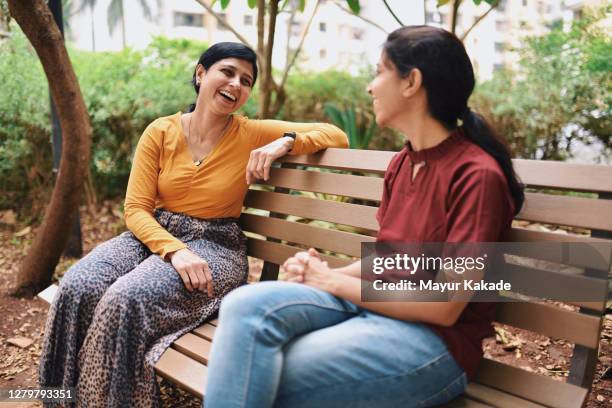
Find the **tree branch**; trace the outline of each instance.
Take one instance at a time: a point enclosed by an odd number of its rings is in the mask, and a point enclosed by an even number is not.
[[[454,0],[452,4],[452,12],[450,24],[450,31],[454,34],[456,33],[456,29],[458,14],[459,9],[462,2],[462,0]]]
[[[470,27],[464,32],[460,38],[460,39],[463,43],[469,34],[474,28],[477,25],[494,9],[498,6],[499,2],[499,0],[498,0],[490,6],[490,7],[485,13],[478,17]]]
[[[399,26],[404,26],[403,22],[398,18],[388,4],[386,0],[382,0],[387,9],[398,23],[401,25]]]
[[[207,4],[204,0],[194,0],[201,5],[210,13],[214,16],[219,23],[233,33],[238,39],[240,41],[255,51],[260,67],[264,59],[263,55],[260,54],[256,48],[251,45],[247,39],[243,36],[224,19],[219,16],[212,8],[211,6]]]
[[[302,48],[306,37],[308,33],[313,20],[317,12],[320,5],[320,0],[318,0],[311,15],[304,29],[301,34],[301,36],[298,47],[292,57],[290,62],[286,66],[279,87],[282,88],[285,84],[288,77],[289,72],[295,63],[300,52]],[[289,27],[289,31],[292,29]]]
[[[342,10],[354,16],[375,27],[382,31],[386,34],[389,34],[389,32],[381,26],[372,20],[369,19],[358,14],[354,14],[351,10],[337,1],[334,1],[333,5],[334,4]]]

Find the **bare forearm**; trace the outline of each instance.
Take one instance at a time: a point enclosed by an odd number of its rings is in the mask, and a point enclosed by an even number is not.
[[[338,268],[333,269],[334,272],[353,277],[360,278],[361,276],[361,260],[359,260],[355,262],[344,267]]]
[[[361,299],[362,280],[357,276],[352,275],[355,269],[354,264],[359,266],[357,262],[346,267],[341,270],[334,269],[331,277],[332,283],[329,287],[329,292],[336,296],[347,300],[359,306],[386,316],[406,321],[429,323],[445,326],[450,326],[454,323],[465,307],[466,303],[454,302],[366,302]],[[360,267],[356,267],[358,272]]]

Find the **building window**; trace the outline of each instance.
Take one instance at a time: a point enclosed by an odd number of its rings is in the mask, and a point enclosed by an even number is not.
[[[326,32],[326,23],[324,22],[320,22],[319,25],[319,31],[322,32]]]
[[[522,3],[523,7],[527,7],[528,3],[528,0],[522,0]]]
[[[504,43],[496,42],[494,45],[495,51],[499,53],[501,53],[505,51],[505,45]]]
[[[247,26],[252,26],[253,24],[253,16],[251,15],[244,15],[244,25]]]
[[[220,31],[227,31],[227,27],[224,25],[219,21],[217,21],[217,29]],[[221,20],[225,22],[227,21],[227,17],[226,13],[217,13],[217,14],[220,19]]]
[[[507,22],[503,20],[498,20],[496,21],[495,22],[495,27],[497,31],[501,32],[505,32],[507,29]]]
[[[301,22],[296,21],[292,21],[294,22],[291,22],[290,33],[291,36],[296,37],[300,35],[301,33],[301,26],[302,26]]]
[[[320,59],[324,59],[328,56],[327,55],[326,49],[320,49],[319,54]]]
[[[357,40],[362,40],[364,35],[364,29],[354,28],[352,30],[352,39]]]
[[[203,19],[203,14],[192,13],[174,12],[174,26],[202,27],[204,26]]]

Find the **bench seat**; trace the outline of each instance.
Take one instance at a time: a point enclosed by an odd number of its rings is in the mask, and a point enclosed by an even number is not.
[[[261,280],[277,280],[280,263],[299,250],[313,246],[324,252],[323,258],[333,267],[345,265],[361,256],[361,243],[374,241],[378,227],[375,216],[383,189],[383,177],[394,152],[339,149],[330,149],[313,155],[283,157],[280,167],[271,168],[269,181],[261,185],[252,186],[246,197],[240,224],[248,237],[248,255],[264,261]],[[520,289],[521,302],[500,303],[496,318],[497,322],[550,337],[564,339],[575,345],[567,381],[561,381],[484,358],[474,381],[468,385],[465,395],[451,402],[448,407],[541,407],[574,408],[584,405],[593,380],[607,295],[604,289],[599,297],[569,302],[570,308],[535,298],[536,294],[530,292],[533,283],[563,291],[566,296],[594,292],[594,277],[609,276],[612,251],[604,251],[597,257],[570,252],[559,244],[557,250],[530,253],[526,256],[538,262],[529,265],[513,264],[507,270]],[[587,165],[529,160],[513,160],[515,170],[527,188],[525,204],[512,229],[510,242],[552,242],[612,243],[612,166]],[[164,353],[156,366],[158,374],[196,396],[203,398],[207,375],[207,363],[217,322],[213,320],[180,338]],[[539,266],[539,261],[556,264],[568,264],[578,272],[561,273]],[[536,222],[540,227],[535,230],[527,226]]]

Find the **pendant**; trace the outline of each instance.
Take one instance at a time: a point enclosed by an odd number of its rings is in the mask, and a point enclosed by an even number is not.
[[[203,162],[200,160],[198,160],[193,163],[197,166],[198,166]]]

